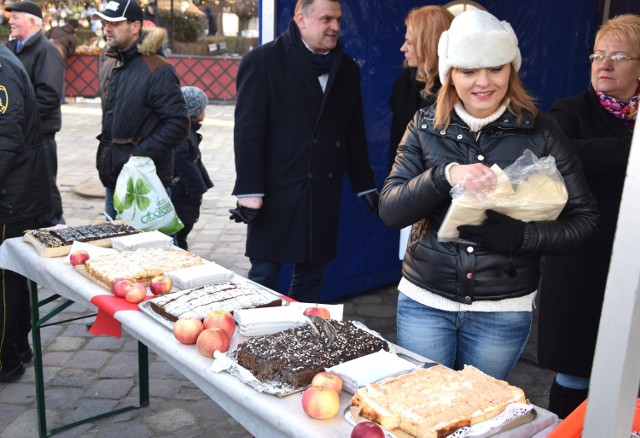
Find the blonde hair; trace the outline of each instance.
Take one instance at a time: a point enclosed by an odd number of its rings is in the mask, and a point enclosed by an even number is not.
[[[442,33],[449,28],[454,18],[453,14],[445,8],[441,6],[423,6],[410,11],[405,21],[406,26],[411,29],[412,39],[410,42],[415,48],[417,63],[417,80],[425,83],[425,87],[422,91],[423,96],[430,96],[434,94],[433,90],[435,83],[435,79],[438,75],[438,56],[437,52],[439,39]]]
[[[602,36],[609,35],[620,41],[625,41],[630,44],[631,47],[640,48],[640,16],[633,14],[622,14],[624,15],[619,15],[609,20],[601,26],[596,34],[594,45],[594,50]],[[637,57],[637,53],[632,55]]]
[[[510,100],[507,110],[516,116],[517,121],[522,121],[523,115],[525,110],[531,113],[534,118],[537,114],[537,109],[534,102],[534,98],[526,91],[514,67],[511,65],[507,92],[505,96],[505,100]],[[441,130],[445,129],[449,126],[454,105],[460,100],[452,81],[450,73],[444,81],[436,100],[434,123],[434,127]]]

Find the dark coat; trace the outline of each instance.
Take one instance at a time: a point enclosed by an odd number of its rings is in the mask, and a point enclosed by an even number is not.
[[[237,177],[233,195],[264,194],[264,204],[257,219],[248,225],[246,255],[260,260],[288,263],[320,263],[330,261],[336,254],[340,199],[344,173],[348,174],[355,193],[375,188],[373,172],[370,166],[364,126],[359,67],[339,46],[333,50],[333,60],[326,91],[322,92],[309,50],[302,44],[297,26],[292,20],[289,30],[273,41],[251,51],[243,57],[237,76],[237,100],[234,131],[235,157]]]
[[[588,250],[562,257],[545,257],[540,291],[539,348],[538,356],[540,364],[557,372],[586,377],[590,375],[602,305],[629,153],[632,134],[622,121],[614,117],[601,106],[595,93],[590,89],[582,94],[556,102],[550,111],[568,136],[582,162],[586,177],[600,209],[602,227]]]
[[[433,104],[435,101],[436,94],[440,87],[439,81],[435,81],[434,94],[426,98],[420,93],[424,89],[425,83],[418,81],[416,78],[417,68],[403,68],[395,80],[389,100],[389,105],[392,112],[392,116],[390,132],[389,169],[392,167],[397,151],[398,146],[406,130],[407,125],[411,120],[418,109],[425,108]]]
[[[61,27],[53,27],[45,34],[59,50],[62,56],[66,58],[71,56],[75,52],[76,46],[76,42],[75,27],[69,23]]]
[[[519,123],[509,111],[482,129],[477,141],[467,125],[453,111],[451,123],[445,131],[433,127],[434,106],[424,110],[420,110],[409,125],[398,151],[398,157],[381,193],[379,211],[384,222],[397,229],[413,224],[402,269],[404,278],[429,291],[458,302],[470,304],[475,300],[496,300],[523,296],[538,289],[540,254],[566,253],[587,245],[597,228],[597,208],[580,167],[580,163],[557,124],[547,114],[539,113],[535,120],[529,114]],[[450,242],[439,242],[437,233],[451,204],[450,185],[444,176],[444,168],[448,163],[472,164],[481,162],[490,167],[495,164],[504,169],[522,155],[527,148],[538,157],[553,156],[567,188],[569,199],[558,220],[532,223],[538,238],[525,234],[525,240],[521,249],[514,254],[497,253],[479,246]],[[515,269],[516,275],[510,275],[504,267],[511,264]]]
[[[61,128],[61,101],[65,69],[64,60],[58,49],[45,37],[43,31],[38,31],[24,45],[18,53],[17,48],[18,40],[12,40],[6,43],[7,47],[18,57],[25,67],[34,89],[38,103],[38,110],[40,117],[42,131],[44,138],[53,138]]]
[[[166,31],[161,28],[152,28],[144,32],[138,44],[124,51],[118,51],[112,55],[116,57],[116,63],[104,66],[111,69],[109,78],[102,85],[106,85],[106,91],[101,90],[103,101],[103,113],[102,128],[96,161],[100,179],[104,186],[113,188],[124,164],[128,161],[130,156],[147,156],[154,161],[157,174],[165,187],[169,186],[173,179],[173,150],[188,136],[190,123],[178,76],[173,66],[159,53]]]
[[[35,94],[23,65],[6,47],[0,45],[0,220],[0,224],[17,223],[40,216],[50,210],[51,196],[47,174],[46,157],[43,146]]]
[[[203,194],[214,186],[202,161],[199,146],[203,136],[196,131],[201,128],[199,122],[191,122],[191,131],[187,139],[174,150],[174,182],[171,188],[171,200],[181,221],[185,224],[195,224],[199,217]]]

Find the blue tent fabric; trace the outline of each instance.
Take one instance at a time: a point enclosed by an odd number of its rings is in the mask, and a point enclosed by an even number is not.
[[[536,97],[540,110],[547,111],[556,99],[577,94],[587,87],[589,80],[589,60],[595,33],[602,20],[599,0],[536,0],[525,2],[497,0],[474,1],[499,18],[510,22],[518,37],[523,60],[520,76],[531,94]],[[343,14],[341,40],[347,51],[360,65],[365,119],[371,161],[375,172],[378,189],[381,189],[388,167],[388,141],[391,116],[388,104],[389,95],[394,80],[401,68],[403,56],[399,49],[404,39],[405,30],[404,19],[411,8],[428,4],[444,5],[448,2],[400,0],[350,0],[342,2]],[[399,231],[387,228],[378,217],[366,214],[345,180],[342,200],[338,256],[331,264],[323,287],[323,301],[331,302],[381,287],[397,283],[401,275],[401,264],[398,258]],[[276,31],[278,35],[287,28],[295,7],[295,0],[276,0]],[[613,0],[612,13],[627,13],[632,4],[638,10],[638,0]],[[287,291],[292,269],[283,269],[278,285],[278,291]]]

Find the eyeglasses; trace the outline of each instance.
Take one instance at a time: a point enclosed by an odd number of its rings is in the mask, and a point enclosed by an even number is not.
[[[589,57],[590,61],[600,63],[604,62],[605,59],[609,59],[612,63],[616,64],[620,64],[624,63],[628,61],[640,61],[640,57],[634,57],[618,54],[614,55],[591,54]]]

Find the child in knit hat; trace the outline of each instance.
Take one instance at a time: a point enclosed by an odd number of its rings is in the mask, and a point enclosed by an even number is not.
[[[208,103],[208,97],[199,87],[185,86],[182,90],[191,124],[190,133],[186,140],[174,150],[174,177],[171,189],[171,199],[179,218],[184,224],[184,228],[176,234],[176,243],[181,248],[188,250],[187,237],[199,217],[203,194],[213,186],[207,171],[202,162],[199,146],[203,136],[198,132],[205,117],[205,110]]]

